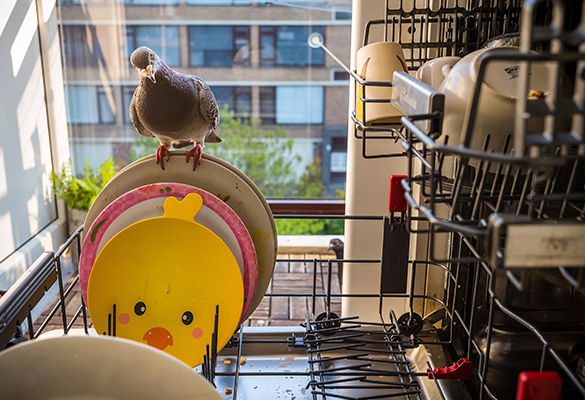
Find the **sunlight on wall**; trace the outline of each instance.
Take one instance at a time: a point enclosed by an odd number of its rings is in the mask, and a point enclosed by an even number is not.
[[[11,15],[17,0],[4,0],[2,6],[3,10],[0,14],[0,37],[4,31],[4,30]]]
[[[45,152],[41,148],[35,149],[34,144],[41,146],[40,139],[46,135],[39,135],[40,132],[47,132],[48,128],[47,123],[46,109],[44,101],[44,89],[42,80],[41,61],[39,56],[32,70],[34,71],[27,83],[17,108],[17,114],[19,130],[19,136],[22,158],[23,169],[27,170],[35,167],[35,157],[41,157]],[[48,141],[45,141],[44,145],[48,145]],[[33,143],[36,139],[37,143]]]
[[[47,23],[50,18],[52,13],[56,6],[56,4],[55,0],[44,0],[42,1],[43,19],[43,23]]]
[[[10,55],[11,54],[14,78],[18,75],[23,62],[32,40],[37,30],[37,21],[36,2],[31,2],[30,6],[11,47]]]
[[[5,160],[3,150],[4,149],[0,148],[0,199],[1,199],[7,195],[8,189],[6,173],[7,169],[5,165]]]
[[[3,237],[0,241],[0,255],[9,254],[14,250],[15,246],[13,239],[13,235],[3,235]],[[13,232],[13,227],[12,220],[10,212],[7,212],[0,216],[0,232]]]
[[[39,228],[39,216],[40,216],[38,195],[34,192],[27,202],[27,206],[29,225],[32,232],[37,232]]]

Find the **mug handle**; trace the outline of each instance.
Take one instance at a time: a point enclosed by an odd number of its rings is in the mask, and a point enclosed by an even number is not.
[[[444,79],[447,77],[451,70],[453,66],[454,65],[446,64],[441,69],[441,73]]]
[[[432,72],[430,68],[430,65],[426,64],[424,64],[417,70],[416,77],[419,80],[431,86],[432,86]]]

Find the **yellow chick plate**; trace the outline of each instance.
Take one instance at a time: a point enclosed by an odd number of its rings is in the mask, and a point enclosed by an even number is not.
[[[165,216],[142,220],[118,232],[104,247],[95,261],[88,283],[88,307],[92,321],[98,334],[108,334],[108,329],[114,330],[112,335],[148,344],[178,358],[193,367],[202,363],[207,344],[211,345],[214,328],[216,305],[220,305],[217,341],[218,352],[227,343],[236,329],[242,312],[244,293],[242,276],[236,260],[226,244],[212,231],[192,220],[202,206],[202,196],[192,192],[181,201],[171,196],[164,202]]]

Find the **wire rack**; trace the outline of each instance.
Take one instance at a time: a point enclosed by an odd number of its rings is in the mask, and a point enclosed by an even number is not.
[[[412,352],[440,352],[440,368],[451,366],[450,355],[443,349],[449,342],[440,338],[440,332],[429,322],[411,311],[398,318],[393,311],[383,316],[382,305],[386,298],[407,298],[412,310],[413,301],[422,299],[431,302],[451,316],[453,309],[447,309],[443,300],[415,291],[415,278],[418,270],[437,268],[446,273],[455,284],[454,277],[444,265],[426,261],[409,261],[404,265],[411,277],[407,292],[392,294],[381,289],[379,293],[365,294],[334,294],[331,289],[332,263],[381,265],[381,259],[356,260],[340,259],[280,259],[279,262],[300,261],[313,264],[313,291],[308,293],[266,293],[268,297],[304,297],[308,299],[305,323],[298,327],[286,327],[276,332],[253,332],[241,326],[223,350],[218,353],[216,341],[218,316],[221,310],[216,310],[216,334],[208,345],[203,364],[195,369],[220,389],[226,387],[233,388],[228,398],[274,398],[274,392],[261,394],[250,387],[266,386],[267,380],[277,379],[278,385],[267,385],[280,388],[283,379],[301,378],[302,386],[298,398],[314,398],[370,399],[389,398],[424,399],[429,391],[440,398],[447,398],[445,392],[465,393],[464,389],[452,389],[437,376],[439,370],[428,357],[417,363]],[[42,335],[52,319],[58,317],[66,335],[80,317],[87,335],[91,325],[83,299],[79,308],[71,312],[66,305],[74,287],[80,283],[78,275],[68,283],[63,280],[60,267],[70,245],[80,241],[82,227],[55,253],[46,251],[0,301],[0,348],[15,340],[15,333],[22,329],[31,341]],[[364,321],[358,316],[341,318],[331,310],[332,298],[345,296],[379,299],[379,322]],[[38,329],[34,329],[32,311],[54,283],[59,287],[58,301]],[[283,354],[295,360],[299,367],[282,370],[277,368],[255,369],[252,364],[256,362],[271,363],[261,356],[268,347],[275,351],[268,357],[281,364]],[[311,216],[311,218],[344,218],[380,221],[382,226],[390,223],[388,216],[323,216]],[[324,293],[318,293],[316,289],[318,270],[328,278]],[[112,323],[105,335],[115,336],[115,305],[110,319]],[[325,310],[317,315],[315,303],[324,298]],[[404,218],[393,218],[393,224],[405,224]],[[301,215],[283,217],[309,218]]]
[[[583,111],[584,36],[580,28],[585,21],[570,24],[569,14],[580,14],[560,1],[550,3],[525,1],[522,7],[522,22],[518,20],[520,4],[496,4],[486,19],[489,8],[454,9],[462,16],[435,20],[446,25],[467,19],[477,26],[486,23],[480,31],[491,36],[499,26],[507,31],[521,28],[520,50],[513,54],[497,50],[481,55],[477,81],[461,136],[461,144],[448,142],[450,134],[458,136],[459,132],[441,131],[442,107],[403,117],[400,124],[368,124],[354,112],[355,137],[362,140],[363,158],[404,157],[408,158],[408,176],[402,182],[409,205],[407,219],[410,232],[430,237],[430,260],[447,265],[454,278],[447,281],[445,302],[451,313],[445,316],[449,344],[459,356],[464,355],[475,362],[474,376],[467,383],[473,398],[513,398],[519,372],[552,369],[559,372],[565,380],[564,398],[584,398],[582,348],[585,337],[585,315],[577,309],[582,305],[585,256],[582,251],[585,228],[583,221],[585,210]],[[499,60],[516,61],[521,67],[515,130],[506,136],[501,148],[493,149],[488,134],[480,148],[471,148],[485,74],[490,64]],[[450,28],[440,26],[436,44],[428,38],[414,39],[412,33],[428,31],[423,26],[437,16],[428,9],[404,11],[402,2],[399,10],[388,10],[388,20],[375,20],[372,24],[388,24],[392,29],[392,39],[402,43],[412,70],[425,61],[430,48],[437,49],[436,55],[464,55],[484,41],[472,30],[466,38],[452,39]],[[548,63],[552,78],[545,99],[531,99],[527,97],[530,69],[539,63]],[[403,151],[383,154],[370,154],[371,140],[393,140],[401,143]],[[363,95],[356,100],[364,110],[371,100],[365,95],[368,86],[393,86],[393,82],[367,82],[354,73],[352,77]],[[537,118],[543,121],[541,131],[528,130],[528,125]],[[566,78],[573,84],[569,93],[560,89]],[[408,25],[410,37],[400,36]],[[539,54],[531,51],[536,46],[542,50]],[[548,13],[541,13],[543,3]],[[420,127],[425,120],[427,129]]]
[[[450,0],[433,1],[429,0],[419,1],[409,1],[401,0],[387,7],[387,17],[383,19],[370,21],[366,24],[364,36],[364,45],[369,43],[370,31],[377,25],[387,25],[387,40],[401,44],[404,50],[407,64],[410,70],[415,70],[426,62],[437,57],[446,56],[463,56],[482,47],[488,40],[501,35],[518,32],[519,27],[522,2],[518,0],[505,2],[497,1],[471,1]]]

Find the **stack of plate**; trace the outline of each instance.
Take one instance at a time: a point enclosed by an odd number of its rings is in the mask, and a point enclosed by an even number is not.
[[[201,362],[207,344],[216,339],[218,350],[225,345],[237,327],[248,318],[260,303],[271,279],[276,257],[276,231],[271,211],[262,194],[251,180],[233,166],[217,158],[204,154],[202,162],[194,172],[185,159],[186,152],[175,151],[163,171],[151,156],[136,161],[120,171],[106,186],[94,202],[85,221],[84,236],[79,268],[81,289],[97,333],[104,333],[148,343],[178,357],[193,366]],[[180,322],[174,327],[185,332],[174,334],[169,318]],[[217,324],[217,337],[213,340],[211,334]]]

